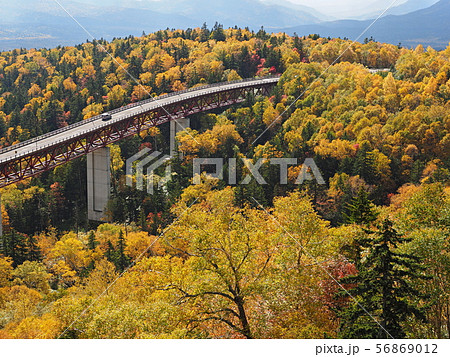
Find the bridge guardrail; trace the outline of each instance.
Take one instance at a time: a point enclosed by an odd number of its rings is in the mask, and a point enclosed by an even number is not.
[[[156,102],[159,100],[184,94],[185,93],[193,92],[215,87],[233,84],[239,84],[258,80],[262,81],[266,79],[279,78],[279,76],[267,76],[259,78],[248,78],[239,80],[215,83],[197,87],[193,87],[179,91],[168,93],[157,97],[153,97],[134,103],[108,111],[109,113],[114,114],[149,103]],[[13,145],[0,149],[0,154],[32,144],[57,134],[59,134],[72,129],[100,119],[102,115],[98,115],[88,119],[80,121],[62,128],[57,129],[53,131],[44,134]],[[111,121],[104,125],[100,125],[98,128],[105,126],[112,122],[115,122],[130,118],[130,117],[141,114],[148,110],[142,110],[142,111]],[[68,137],[63,140],[56,141],[50,144],[40,147],[45,148],[67,140],[68,139],[87,133],[89,130]],[[159,106],[165,107],[163,106],[165,105],[174,103],[176,101],[172,101]],[[34,149],[21,154],[21,156],[34,151]],[[190,96],[185,99],[193,98]],[[1,163],[8,160],[2,160]]]
[[[56,144],[65,142],[69,139],[82,136],[84,134],[91,132],[91,130],[87,130],[80,132],[75,135],[72,135],[63,139],[56,141],[40,147],[39,149],[44,149],[48,147],[53,146]],[[115,120],[116,121],[120,121],[143,113],[147,110],[143,110],[138,113],[136,114],[137,113],[130,114],[126,116]],[[21,154],[21,156],[26,156],[30,153],[34,152],[36,150],[30,150]],[[96,127],[92,128],[94,129],[98,129],[104,126],[107,126],[107,124],[103,125],[100,125]],[[170,104],[176,102],[174,101],[170,102],[165,104]],[[2,160],[0,163],[2,163],[9,160]],[[187,98],[191,98],[193,96],[191,96]]]

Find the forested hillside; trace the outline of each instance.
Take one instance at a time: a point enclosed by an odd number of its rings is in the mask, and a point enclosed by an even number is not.
[[[368,40],[363,44],[337,39],[276,35],[236,28],[224,29],[218,23],[213,29],[166,30],[139,37],[82,43],[78,46],[36,50],[16,50],[0,53],[0,147],[4,147],[142,99],[195,86],[271,74],[281,74],[280,82],[269,97],[249,98],[241,105],[191,117],[191,128],[177,135],[183,157],[172,159],[173,179],[153,196],[126,186],[124,161],[144,147],[168,153],[169,125],[154,128],[111,146],[112,190],[107,222],[98,225],[86,220],[86,158],[81,158],[32,179],[0,189],[4,233],[0,243],[0,338],[157,338],[287,338],[382,337],[378,323],[387,316],[396,317],[388,332],[396,337],[423,338],[448,338],[450,329],[450,103],[450,47],[440,52],[420,46],[412,50]],[[280,184],[279,167],[265,163],[260,170],[268,184],[233,185],[203,177],[201,185],[192,185],[192,160],[196,157],[249,158],[255,162],[260,158],[314,158],[327,185],[308,181],[300,186],[295,184],[302,165],[289,167],[288,184]],[[360,305],[369,301],[376,322],[361,315]],[[382,272],[388,279],[372,278],[385,263],[393,269]],[[392,295],[380,295],[381,285],[392,283]],[[389,301],[389,316],[376,304]],[[337,282],[359,300],[359,305],[345,294]],[[372,286],[368,291],[360,291],[357,286]],[[387,263],[387,256],[397,257]]]

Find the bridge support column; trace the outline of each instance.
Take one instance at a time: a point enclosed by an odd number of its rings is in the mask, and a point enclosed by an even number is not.
[[[88,218],[89,220],[100,221],[104,220],[106,207],[109,199],[110,193],[110,152],[109,148],[105,147],[92,152],[87,155],[87,172]]]
[[[188,118],[181,118],[174,120],[170,121],[170,156],[173,157],[178,154],[176,146],[176,134],[181,131],[182,131],[187,128],[190,127],[190,119]]]

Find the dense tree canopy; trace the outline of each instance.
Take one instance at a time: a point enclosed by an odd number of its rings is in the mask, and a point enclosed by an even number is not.
[[[378,336],[378,325],[367,319],[360,305],[339,293],[344,285],[394,336],[448,338],[450,331],[449,271],[450,193],[450,47],[440,52],[420,46],[413,50],[371,41],[363,44],[317,36],[299,37],[235,28],[225,29],[218,23],[211,29],[166,30],[139,37],[87,42],[78,46],[47,49],[20,49],[0,53],[0,147],[4,147],[142,99],[205,84],[273,74],[282,76],[269,97],[249,97],[241,105],[191,116],[191,128],[177,134],[178,148],[184,155],[171,159],[172,179],[151,195],[126,185],[124,162],[142,148],[169,152],[169,127],[162,124],[111,146],[112,193],[105,222],[100,224],[86,220],[86,158],[80,158],[39,176],[0,189],[3,232],[0,242],[0,338],[57,338],[112,338],[324,338],[342,336]],[[225,158],[224,181],[199,177],[200,184],[192,185],[193,158]],[[259,171],[267,184],[261,185],[253,178],[245,185],[227,185],[230,159],[235,159],[238,184],[249,174],[249,167],[262,159]],[[326,185],[307,180],[301,185],[296,184],[306,158],[314,158]],[[393,294],[382,295],[373,273],[384,263],[391,267],[381,273],[392,278]],[[426,281],[413,272],[406,277],[401,260],[418,261],[429,276]],[[287,167],[287,184],[280,181],[280,166],[269,161],[278,158],[296,158],[298,162]],[[400,314],[395,324],[388,325],[399,309],[417,309],[415,314]],[[405,293],[415,291],[415,301],[406,301]],[[379,308],[384,301],[390,304],[388,309]],[[380,255],[394,257],[387,262]]]

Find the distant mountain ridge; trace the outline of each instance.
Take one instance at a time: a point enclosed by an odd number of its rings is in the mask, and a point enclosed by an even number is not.
[[[395,44],[401,43],[403,45],[411,47],[421,44],[425,46],[431,46],[437,49],[442,49],[447,47],[450,41],[450,0],[440,0],[435,4],[425,9],[419,10],[403,15],[389,15],[379,19],[359,40],[373,36],[377,41]],[[359,21],[355,20],[340,20],[316,24],[292,27],[283,30],[290,34],[307,35],[312,33],[316,33],[322,36],[341,37],[347,37],[353,40],[357,38],[374,20]]]
[[[324,14],[318,10],[312,7],[295,3],[294,3],[289,0],[286,0],[282,3],[284,7],[295,10],[295,11],[299,11],[299,10],[310,14],[321,21],[326,21],[335,20],[336,18],[332,16],[329,16]],[[281,1],[277,0],[259,0],[266,4],[279,6]]]
[[[291,3],[282,3],[287,6],[278,5],[277,0],[174,0],[169,1],[139,0],[66,0],[61,4],[96,38],[124,37],[130,35],[139,35],[144,31],[148,33],[167,28],[177,28],[200,27],[205,21],[210,28],[217,21],[227,27],[233,26],[248,27],[256,31],[263,25],[268,31],[278,32],[283,31],[305,35],[312,33],[318,33],[324,36],[356,38],[372,21],[343,20],[323,22],[326,16],[308,7]],[[54,47],[60,45],[74,45],[85,41],[89,36],[52,0],[0,0],[0,50],[22,47]],[[438,48],[446,47],[450,39],[449,21],[450,13],[450,0],[441,0],[430,7],[399,16],[388,15],[378,21],[362,38],[373,36],[378,41],[414,46],[420,43]],[[392,13],[400,13],[436,2],[438,0],[411,0],[391,9]],[[372,0],[367,6],[373,9],[375,2],[384,5],[387,0]]]
[[[409,0],[402,4],[393,7],[388,10],[385,15],[402,15],[410,13],[415,11],[424,9],[430,7],[438,2],[440,0]],[[377,18],[381,12],[370,12],[372,13],[365,14],[364,17],[366,19]]]
[[[298,24],[306,24],[317,23],[321,20],[304,10],[295,10],[282,6],[264,3],[258,0],[215,0],[212,4],[211,0],[173,0],[169,2],[163,1],[158,2],[152,1],[141,2],[134,0],[123,0],[119,2],[124,7],[108,6],[119,1],[103,1],[103,6],[95,5],[96,1],[90,0],[62,1],[63,6],[90,32],[97,38],[124,37],[130,35],[140,35],[142,31],[151,32],[167,28],[178,28],[199,27],[205,22],[211,27],[217,21],[228,27],[235,26],[248,27],[257,31],[262,25],[269,30],[273,30]],[[10,49],[20,47],[48,47],[60,45],[71,45],[85,41],[89,37],[53,0],[22,0],[15,2],[8,0],[0,0],[0,6],[3,10],[0,14],[0,50]],[[137,8],[140,3],[142,7]]]
[[[83,42],[87,39],[92,40],[86,32],[78,25],[52,0],[21,0],[20,7],[5,6],[5,9],[11,17],[0,19],[0,50],[11,49],[21,47],[54,47],[60,45],[72,45]],[[166,28],[168,23],[175,22],[181,23],[187,26],[194,26],[195,22],[182,16],[161,14],[148,10],[103,8],[79,3],[75,1],[65,1],[64,5],[73,16],[96,38],[124,37],[130,34],[140,35],[150,20],[155,29]],[[7,5],[10,1],[0,0],[0,6]]]
[[[237,25],[243,27],[248,26],[253,28],[257,26],[262,26],[276,28],[284,27],[283,23],[295,24],[297,22],[304,24],[320,22],[321,14],[315,10],[304,6],[299,6],[295,9],[272,1],[262,0],[177,0],[164,1],[144,0],[77,0],[79,1],[100,7],[116,5],[116,8],[149,10],[164,14],[173,14],[186,17],[201,23],[206,22],[214,24],[217,20],[227,26],[232,26]]]

